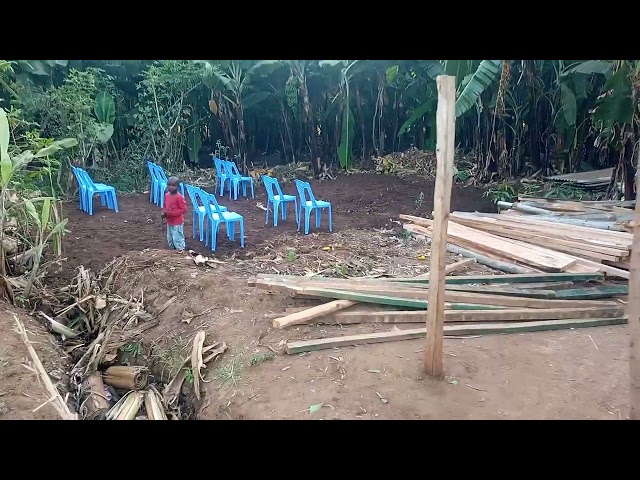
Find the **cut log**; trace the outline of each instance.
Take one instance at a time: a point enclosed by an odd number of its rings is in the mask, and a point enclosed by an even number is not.
[[[445,335],[453,335],[457,336],[494,334],[521,333],[551,330],[571,329],[624,324],[628,323],[626,317],[620,318],[592,319],[570,320],[559,320],[489,324],[465,325],[445,325],[443,329]],[[402,340],[423,339],[426,333],[426,327],[417,329],[397,330],[389,332],[382,332],[312,340],[288,342],[286,346],[287,354],[295,354],[333,348]]]
[[[329,314],[352,306],[356,304],[356,302],[348,300],[337,300],[320,305],[282,317],[275,319],[273,323],[274,328],[283,328],[286,326],[290,326],[303,323],[320,316]]]

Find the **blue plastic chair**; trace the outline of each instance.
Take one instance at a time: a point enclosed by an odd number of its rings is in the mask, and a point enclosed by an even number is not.
[[[209,234],[211,234],[211,247],[212,251],[216,251],[218,229],[221,223],[225,224],[228,238],[233,241],[235,234],[235,223],[239,223],[240,233],[240,244],[244,249],[244,224],[243,217],[238,213],[226,211],[222,211],[214,195],[209,194],[200,189],[196,189],[196,194],[204,206],[206,211],[208,224],[206,231],[205,241],[205,245],[209,245]]]
[[[85,189],[82,185],[82,181],[78,172],[78,168],[72,165],[72,170],[73,174],[78,186],[79,208],[83,211],[85,211],[85,202],[84,198],[85,196]]]
[[[82,211],[88,213],[89,209],[87,198],[87,186],[84,184],[86,183],[83,176],[83,170],[78,167],[72,166],[72,170],[75,178],[78,185],[79,201],[79,206]],[[105,206],[107,203],[106,193],[100,193],[101,206]]]
[[[149,171],[151,183],[150,188],[150,196],[149,201],[157,204],[157,180],[155,170],[156,165],[154,161],[147,160],[147,166]]]
[[[224,163],[225,161],[218,158],[214,156],[213,159],[216,172],[216,176],[215,191],[217,192],[219,186],[220,191],[219,195],[222,196],[224,195],[224,188],[226,181],[230,179],[227,174],[224,167]],[[229,188],[231,189],[231,180]]]
[[[297,197],[294,195],[284,195],[280,186],[278,180],[267,175],[262,175],[261,177],[268,197],[266,207],[265,224],[268,224],[269,210],[270,205],[273,205],[273,225],[278,226],[278,217],[279,207],[282,206],[282,219],[286,221],[287,213],[287,207],[289,202],[294,202],[294,213],[297,225],[299,222]]]
[[[251,188],[251,194],[252,198],[255,198],[254,189],[254,182],[252,176],[242,176],[234,162],[228,161],[223,161],[224,168],[227,176],[230,180],[230,185],[229,198],[231,198],[231,187],[233,188],[234,200],[237,200],[239,191],[240,184],[242,184],[243,192],[243,196],[247,197],[247,183],[249,183]]]
[[[164,207],[164,195],[166,191],[168,182],[168,178],[162,167],[156,164],[153,164],[153,169],[155,174],[156,182],[155,199],[156,197],[155,203],[159,205],[160,207]],[[184,183],[180,182],[179,186],[182,194],[184,197],[185,193]]]
[[[332,208],[330,202],[315,199],[310,184],[306,182],[296,179],[295,181],[300,199],[300,203],[298,217],[298,232],[300,229],[302,209],[304,208],[305,214],[305,235],[309,233],[310,215],[312,210],[315,210],[316,228],[320,228],[322,209],[328,209],[329,232],[332,232]],[[309,198],[307,201],[307,193]]]
[[[94,183],[86,171],[80,168],[75,168],[81,181],[81,186],[84,191],[84,201],[85,207],[83,210],[93,216],[93,198],[96,193],[100,194],[101,205],[111,209],[118,213],[118,207],[115,187],[100,183]]]
[[[192,204],[193,216],[193,238],[196,238],[196,225],[199,225],[199,240],[204,241],[206,211],[205,205],[198,203],[198,199],[197,190],[201,190],[199,188],[185,183],[186,190]],[[219,205],[220,211],[227,211],[226,206]]]

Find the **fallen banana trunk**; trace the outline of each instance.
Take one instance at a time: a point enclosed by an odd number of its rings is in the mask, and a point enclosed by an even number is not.
[[[147,367],[137,366],[112,366],[106,370],[103,380],[106,384],[116,388],[131,390],[141,390],[146,388],[148,384],[149,372]]]
[[[152,386],[145,394],[145,408],[147,412],[147,416],[149,420],[167,420],[164,408],[163,399],[160,393]]]
[[[109,403],[104,394],[104,384],[100,372],[93,372],[84,380],[84,386],[88,394],[88,395],[81,409],[82,417],[86,419],[97,419],[106,413],[109,409]]]
[[[144,392],[134,391],[129,391],[110,409],[106,416],[107,420],[133,420],[137,416],[143,401],[145,394]]]

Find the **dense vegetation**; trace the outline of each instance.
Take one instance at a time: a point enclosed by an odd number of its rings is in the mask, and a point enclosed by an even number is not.
[[[10,296],[30,296],[46,245],[57,249],[66,224],[59,214],[58,199],[75,189],[69,166],[75,164],[91,169],[94,178],[113,184],[121,191],[133,191],[147,185],[144,160],[152,157],[176,174],[191,166],[211,167],[211,152],[234,158],[242,169],[286,162],[308,161],[317,176],[328,168],[348,169],[363,160],[414,147],[425,151],[435,149],[436,77],[444,73],[457,76],[456,137],[460,151],[473,159],[474,166],[463,174],[480,182],[534,174],[547,174],[616,166],[611,186],[623,182],[625,198],[635,198],[632,186],[635,171],[634,152],[638,137],[637,95],[640,63],[634,60],[469,60],[385,61],[339,60],[335,61],[269,60],[194,61],[184,60],[135,61],[0,60],[0,286]],[[503,182],[495,188],[494,197],[511,197]],[[6,273],[26,274],[21,281],[11,280]]]
[[[0,98],[12,125],[36,142],[54,138],[76,137],[78,145],[59,154],[60,167],[54,167],[55,185],[64,190],[71,183],[67,167],[70,162],[90,167],[97,177],[129,191],[144,185],[144,158],[153,157],[175,172],[191,165],[212,166],[209,154],[225,144],[241,166],[259,165],[267,161],[310,161],[316,175],[326,166],[348,168],[359,160],[413,147],[430,150],[435,148],[436,75],[456,74],[458,87],[456,144],[476,159],[473,175],[480,181],[541,173],[547,174],[616,166],[616,180],[626,181],[628,199],[635,170],[632,159],[638,133],[638,112],[635,100],[640,62],[625,60],[483,60],[373,61],[353,60],[325,61],[275,60],[191,61],[62,61],[0,61]]]

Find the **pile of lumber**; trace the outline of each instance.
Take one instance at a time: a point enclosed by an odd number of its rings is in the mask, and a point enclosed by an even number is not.
[[[627,295],[627,285],[605,284],[603,273],[540,273],[472,276],[446,276],[444,335],[449,336],[475,335],[494,333],[515,333],[619,324],[626,323],[624,306],[616,297]],[[409,329],[395,328],[391,331],[291,342],[287,343],[286,350],[289,354],[336,347],[425,337],[425,324],[429,283],[428,275],[411,278],[361,278],[345,279],[261,274],[249,280],[249,285],[272,292],[284,292],[298,297],[319,299],[322,303],[316,306],[287,312],[274,318],[273,326],[280,329],[302,324],[418,324]],[[464,260],[447,267],[447,274],[467,265],[475,260]]]
[[[603,191],[607,189],[610,184],[613,173],[613,168],[604,169],[584,172],[558,175],[547,177],[547,180],[559,183],[563,183],[582,190],[599,191]]]
[[[509,273],[557,272],[578,273],[603,273],[609,277],[629,279],[629,258],[633,235],[626,230],[633,218],[632,202],[583,202],[527,198],[515,203],[499,202],[499,206],[506,209],[499,214],[459,212],[451,213],[448,225],[448,250],[466,257],[476,258],[479,262]],[[412,223],[404,224],[404,228],[412,233],[430,238],[432,234],[432,220],[401,214],[399,218]]]

